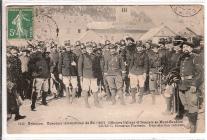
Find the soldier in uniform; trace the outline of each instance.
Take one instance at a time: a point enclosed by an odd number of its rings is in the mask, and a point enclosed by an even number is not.
[[[195,133],[196,131],[197,120],[198,114],[199,105],[198,104],[198,95],[197,90],[198,84],[201,78],[201,69],[200,65],[196,62],[195,61],[196,56],[192,53],[193,49],[193,45],[188,43],[184,43],[183,47],[183,51],[184,55],[181,58],[180,67],[180,71],[181,81],[179,87],[179,94],[181,101],[184,106],[185,111],[187,116],[189,120],[190,128],[190,133]]]
[[[72,102],[75,97],[76,93],[78,90],[77,68],[77,62],[78,58],[77,57],[73,52],[73,47],[67,42],[65,42],[66,51],[62,53],[61,54],[59,58],[58,64],[58,68],[59,78],[62,79],[64,86],[64,96],[67,96],[69,98],[69,102],[72,103]],[[70,98],[70,95],[72,95],[72,98]]]
[[[129,95],[130,81],[130,79],[128,75],[129,73],[129,64],[131,63],[132,57],[136,51],[136,45],[134,39],[131,37],[127,37],[126,40],[125,54],[125,58],[124,62],[125,60],[126,72],[126,77],[124,78],[125,88],[126,95]]]
[[[169,50],[165,47],[167,46],[166,43],[167,43],[165,38],[161,38],[159,42],[159,47],[160,45],[159,50],[160,51],[158,51],[160,56],[162,69],[162,73],[163,75],[167,75],[168,71],[168,64],[170,63],[168,63],[170,56],[171,58],[171,54],[170,50]]]
[[[119,53],[123,59],[125,63],[126,61],[126,45],[125,40],[121,39],[123,40],[120,40],[119,47]]]
[[[18,49],[16,47],[12,47],[10,51],[11,54],[12,55],[7,58],[7,92],[7,109],[9,114],[15,114],[15,121],[21,119],[23,119],[27,116],[21,116],[19,112],[19,108],[20,106],[17,101],[20,93],[19,93],[21,77],[22,73],[21,68],[21,62],[19,58],[18,57]]]
[[[95,46],[94,44],[93,48],[95,57],[95,61],[97,62],[94,62],[98,65],[95,66],[95,68],[97,71],[97,83],[99,88],[99,92],[101,92],[102,88],[105,88],[104,83],[103,76],[103,72],[101,66],[101,64],[103,60],[103,56],[101,48],[100,47],[102,46]]]
[[[159,78],[161,65],[161,58],[159,52],[159,45],[155,44],[153,44],[151,45],[152,49],[152,51],[153,52],[149,53],[149,89],[152,96],[152,104],[155,104],[155,95],[158,91]]]
[[[150,55],[153,51],[151,50],[152,42],[153,41],[149,40],[144,43],[142,44],[145,46],[145,50],[143,50],[147,53],[145,54],[148,54],[149,57]],[[146,94],[149,94],[150,93],[149,88],[149,74],[147,74],[145,82],[145,88],[144,86],[145,90],[144,90]]]
[[[29,64],[30,58],[29,54],[30,56],[30,51],[28,49],[24,49],[22,52],[22,55],[19,57],[21,61],[22,78],[22,81],[21,88],[22,92],[21,90],[23,98],[23,99],[26,98],[28,99],[31,95],[31,92],[29,90],[29,86],[31,83],[31,77],[29,71]]]
[[[53,93],[55,98],[57,97],[61,97],[62,95],[60,87],[60,81],[59,83],[60,79],[58,77],[58,66],[59,56],[59,52],[57,50],[57,44],[53,43],[51,45],[51,49],[49,54],[50,60],[50,68],[51,74],[50,85],[50,89]]]
[[[163,113],[166,115],[171,115],[173,110],[176,112],[177,112],[176,119],[182,118],[184,116],[182,116],[184,109],[179,97],[179,88],[178,86],[180,78],[179,74],[180,68],[180,59],[183,53],[182,52],[182,46],[184,41],[180,36],[176,36],[174,39],[173,44],[173,50],[171,50],[175,53],[172,53],[168,63],[168,70],[169,72],[167,76],[166,83],[166,90],[164,94],[165,95],[166,103],[166,111]],[[174,109],[175,106],[175,111]],[[168,89],[170,90],[167,90]]]
[[[97,64],[95,59],[96,59],[95,55],[91,52],[93,52],[93,49],[91,45],[90,45],[85,48],[86,49],[86,53],[84,53],[79,57],[78,62],[78,74],[80,77],[82,90],[82,94],[84,97],[85,106],[86,108],[90,108],[89,102],[88,101],[88,97],[90,93],[93,93],[94,99],[94,105],[97,107],[101,107],[100,102],[99,104],[98,93],[97,76],[98,72],[96,68],[98,64]]]
[[[76,41],[74,47],[73,45],[74,49],[73,51],[74,53],[77,57],[77,59],[86,51],[85,48],[85,44],[80,42],[81,41]],[[78,75],[78,88],[77,97],[80,97],[81,95],[82,90],[81,85],[80,77]]]
[[[35,111],[35,105],[37,98],[41,96],[42,98],[42,103],[43,105],[47,105],[46,99],[49,89],[49,80],[50,76],[49,63],[47,58],[45,58],[44,51],[44,46],[43,42],[38,45],[40,46],[37,46],[37,50],[31,59],[30,64],[31,62],[31,67],[33,79],[33,85],[32,99],[31,110],[34,111]]]
[[[104,67],[103,69],[104,63],[104,61],[106,58],[107,60],[110,55],[109,47],[111,44],[112,43],[108,40],[106,40],[105,43],[104,47],[102,51],[103,51],[103,58],[101,62],[102,73],[104,71]],[[108,102],[111,98],[111,93],[110,92],[108,83],[105,77],[106,76],[102,74],[103,76],[104,84],[106,95],[106,100],[108,100]]]
[[[108,84],[110,90],[112,103],[113,105],[116,104],[116,100],[115,98],[116,94],[118,94],[120,98],[121,102],[121,105],[125,105],[123,94],[123,78],[125,78],[126,72],[125,65],[123,60],[118,53],[116,49],[117,49],[116,46],[111,44],[109,48],[110,50],[110,55],[106,58],[105,56],[103,66],[104,71],[104,75]]]
[[[149,58],[145,51],[143,50],[145,49],[143,45],[137,45],[137,50],[133,57],[133,58],[129,66],[129,70],[130,84],[131,89],[132,101],[131,103],[135,103],[136,101],[136,99],[135,94],[139,92],[139,98],[138,102],[140,103],[142,102],[142,98],[144,93],[144,86],[146,78],[146,74],[147,75],[149,71],[148,66],[149,68]]]

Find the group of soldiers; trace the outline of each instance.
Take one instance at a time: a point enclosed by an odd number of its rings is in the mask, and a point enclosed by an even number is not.
[[[151,94],[152,100],[152,104],[156,104],[156,94],[164,95],[166,102],[166,115],[171,115],[173,111],[177,113],[175,119],[182,119],[186,115],[189,119],[189,124],[190,132],[196,132],[196,127],[198,112],[202,100],[201,100],[203,81],[203,73],[204,69],[203,62],[203,43],[195,44],[188,42],[186,38],[179,36],[175,36],[172,40],[161,38],[157,44],[153,43],[149,40],[145,42],[139,41],[136,42],[131,36],[112,44],[108,39],[103,44],[92,42],[82,43],[79,41],[72,45],[69,40],[65,41],[63,46],[59,47],[55,42],[51,42],[48,48],[43,41],[39,41],[37,45],[28,44],[26,48],[21,50],[14,46],[8,46],[7,57],[7,72],[8,114],[15,114],[15,121],[26,117],[19,114],[19,104],[17,98],[26,99],[31,99],[31,110],[36,111],[36,101],[41,98],[42,104],[47,106],[47,97],[50,93],[56,98],[67,97],[71,105],[75,98],[83,97],[86,108],[90,108],[89,97],[93,97],[95,107],[101,108],[99,93],[104,90],[106,99],[110,101],[112,105],[116,105],[117,95],[121,105],[125,105],[125,96],[131,96],[131,104],[138,102],[140,105],[143,101],[143,96],[147,94]]]

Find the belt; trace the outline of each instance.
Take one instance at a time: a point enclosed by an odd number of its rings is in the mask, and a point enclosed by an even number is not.
[[[109,68],[109,70],[119,70],[119,68]]]
[[[193,79],[193,76],[191,75],[187,76],[182,76],[181,79],[184,80],[189,80]]]

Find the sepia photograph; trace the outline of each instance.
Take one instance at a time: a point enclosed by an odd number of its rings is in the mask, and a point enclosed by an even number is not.
[[[109,133],[194,133],[205,133],[205,102],[204,79],[204,5],[171,5],[166,5],[10,5],[6,7],[6,84],[6,105],[3,109],[7,112],[6,130],[8,134],[51,134],[100,133],[104,134]]]

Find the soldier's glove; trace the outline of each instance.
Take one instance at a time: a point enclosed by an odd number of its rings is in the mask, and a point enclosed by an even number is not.
[[[76,62],[74,60],[71,64],[72,66],[76,66]]]
[[[59,74],[59,79],[62,79],[63,78],[62,74]]]
[[[196,87],[195,86],[191,86],[189,91],[192,93],[196,93]]]

